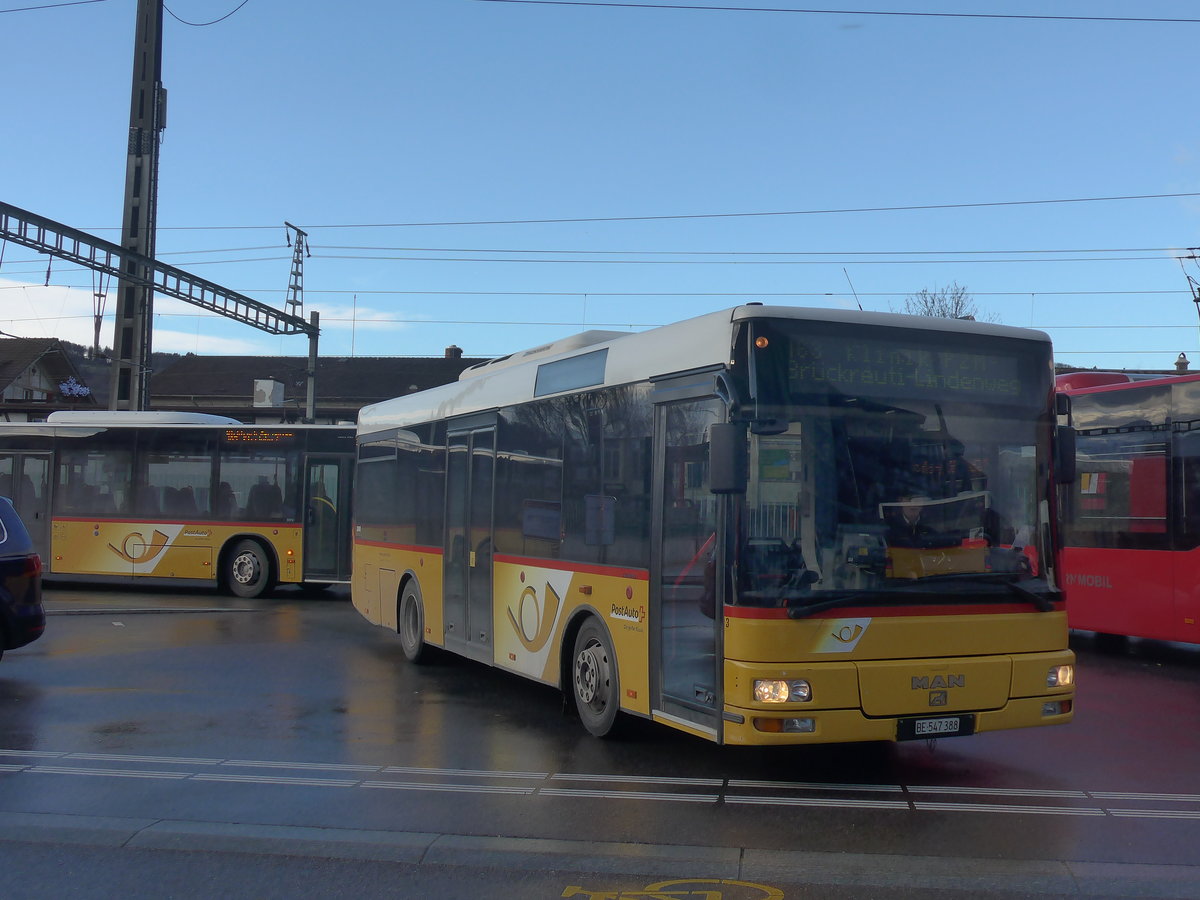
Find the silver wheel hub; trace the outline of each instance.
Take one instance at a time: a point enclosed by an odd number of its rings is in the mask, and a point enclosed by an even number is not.
[[[589,645],[578,654],[575,664],[575,684],[579,698],[584,702],[590,704],[596,700],[599,691],[601,663],[596,651],[597,647]]]
[[[233,562],[232,571],[233,576],[238,583],[245,585],[253,584],[259,576],[259,567],[257,559],[251,554],[244,553],[237,556]]]

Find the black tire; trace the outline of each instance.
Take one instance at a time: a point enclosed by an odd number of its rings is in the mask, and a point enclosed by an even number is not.
[[[613,736],[620,709],[620,690],[616,659],[608,633],[594,616],[583,624],[576,637],[571,667],[572,690],[578,715],[587,731],[598,737]]]
[[[417,580],[413,578],[408,580],[403,587],[398,605],[397,629],[405,657],[412,663],[419,664],[427,660],[429,655],[427,646],[424,639],[425,627],[422,595]]]
[[[228,558],[226,570],[226,581],[231,592],[239,597],[250,599],[260,597],[273,587],[274,579],[271,560],[266,550],[257,541],[243,540],[234,547]]]

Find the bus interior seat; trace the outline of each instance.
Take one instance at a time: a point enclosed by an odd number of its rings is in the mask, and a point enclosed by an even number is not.
[[[259,482],[252,486],[249,493],[246,510],[248,517],[252,519],[275,519],[282,518],[282,494],[278,485],[266,482]]]

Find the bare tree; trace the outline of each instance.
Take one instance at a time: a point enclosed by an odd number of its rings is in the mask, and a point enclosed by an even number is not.
[[[984,321],[999,322],[999,317],[993,314],[981,316],[976,303],[965,287],[955,282],[933,290],[924,289],[905,298],[901,312],[912,315],[964,319],[980,319]]]

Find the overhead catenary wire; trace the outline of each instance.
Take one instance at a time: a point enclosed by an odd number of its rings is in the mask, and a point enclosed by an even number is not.
[[[93,4],[95,3],[108,2],[108,0],[67,0],[67,2],[63,2],[21,7],[0,9],[0,14],[44,10]]]
[[[195,27],[208,27],[222,22],[231,17],[243,8],[250,0],[243,0],[236,7],[229,12],[215,19],[205,22],[194,22],[183,19],[170,8],[164,4],[163,9],[173,17],[177,21],[184,25]]]
[[[300,223],[305,230],[322,229],[350,229],[547,224],[739,218],[922,211],[1081,203],[1118,202],[1200,197],[1200,192],[1177,192],[1024,200],[995,201],[800,210],[747,212],[639,215],[481,220],[396,222],[390,223],[324,224]],[[157,226],[157,231],[260,230],[278,230],[278,223],[269,225],[235,225]],[[117,229],[109,225],[84,229],[91,231],[109,231]]]
[[[476,2],[504,3],[537,6],[606,7],[612,8],[690,11],[797,14],[814,15],[844,15],[976,19],[997,19],[1143,23],[1198,24],[1200,19],[1194,18],[1099,16],[1000,13],[966,13],[923,11],[848,10],[772,7],[748,7],[705,5],[625,2],[602,2],[598,0],[476,0]]]

